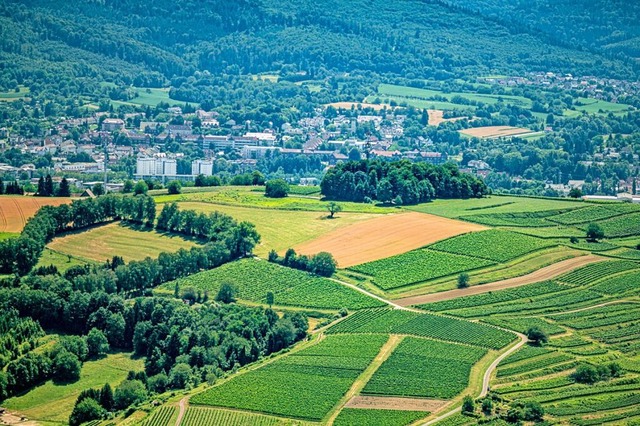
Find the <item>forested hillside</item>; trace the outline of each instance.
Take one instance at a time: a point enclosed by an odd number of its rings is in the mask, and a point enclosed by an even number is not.
[[[350,72],[363,71],[404,76],[408,78],[448,78],[531,71],[571,72],[575,74],[635,78],[633,58],[637,53],[636,6],[621,2],[549,6],[547,0],[511,3],[500,0],[476,0],[461,6],[442,0],[393,2],[356,0],[327,2],[256,0],[232,1],[157,1],[150,4],[129,0],[66,2],[51,0],[0,0],[1,87],[11,90],[16,83],[30,86],[47,85],[66,92],[95,92],[95,81],[110,81],[138,86],[158,87],[173,79],[172,86],[177,87],[197,71],[232,74],[278,71],[285,79],[324,78],[331,72]],[[570,6],[576,13],[567,13]]]

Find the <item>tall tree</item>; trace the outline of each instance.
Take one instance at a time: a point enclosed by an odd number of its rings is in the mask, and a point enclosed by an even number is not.
[[[60,183],[60,185],[58,191],[58,196],[64,197],[68,197],[71,195],[70,190],[69,184],[66,178],[63,178]]]

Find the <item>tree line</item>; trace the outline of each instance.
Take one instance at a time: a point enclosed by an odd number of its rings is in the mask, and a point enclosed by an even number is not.
[[[406,160],[391,162],[376,160],[362,160],[342,163],[327,171],[320,184],[322,194],[329,199],[360,202],[377,200],[384,203],[407,204],[414,204],[429,201],[436,198],[478,198],[489,194],[489,190],[481,179],[470,174],[460,172],[455,164],[433,165],[425,163],[412,163]]]

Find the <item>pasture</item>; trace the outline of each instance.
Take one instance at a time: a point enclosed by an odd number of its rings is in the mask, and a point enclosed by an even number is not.
[[[400,102],[405,102],[410,105],[420,108],[428,107],[424,105],[432,105],[437,109],[443,109],[447,110],[458,109],[475,109],[474,105],[469,105],[469,103],[481,103],[493,105],[501,101],[505,103],[510,103],[525,108],[530,108],[532,104],[531,100],[519,96],[484,94],[465,92],[443,92],[438,90],[424,89],[386,84],[380,84],[378,87],[378,94],[370,96],[366,99],[369,100],[373,97],[388,97]]]
[[[74,232],[55,238],[46,247],[63,255],[69,255],[76,258],[103,262],[117,255],[123,257],[124,261],[141,260],[147,257],[156,258],[163,252],[175,252],[182,248],[189,249],[198,245],[197,240],[191,240],[176,234],[161,233],[148,228],[127,225],[117,222],[90,228],[92,229]]]
[[[64,197],[43,197],[21,196],[10,196],[4,195],[0,197],[0,232],[18,233],[21,232],[28,219],[33,216],[43,206],[48,205],[57,206],[62,204],[71,203],[72,199]]]
[[[143,359],[134,359],[127,353],[118,353],[108,355],[104,358],[94,361],[87,361],[82,365],[80,380],[70,384],[59,385],[50,380],[26,393],[16,397],[10,398],[3,402],[3,406],[11,410],[15,410],[31,419],[46,425],[66,424],[77,397],[82,390],[92,387],[99,388],[108,383],[114,388],[122,381],[126,379],[129,370],[139,371],[143,369]]]
[[[11,102],[25,98],[30,92],[30,88],[23,86],[19,86],[18,91],[13,90],[5,92],[0,92],[0,102]]]
[[[461,234],[486,229],[481,226],[431,215],[411,212],[393,215],[387,215],[364,221],[324,234],[320,238],[295,246],[296,251],[303,254],[313,254],[323,251],[331,252],[341,268],[346,268],[354,265],[377,260],[400,254],[422,247],[440,240]]]
[[[194,210],[198,212],[210,213],[215,211],[219,211],[227,214],[239,221],[248,221],[256,225],[257,230],[261,236],[261,243],[253,250],[258,256],[265,257],[271,249],[282,252],[291,247],[295,247],[308,241],[325,236],[333,232],[339,233],[360,222],[365,223],[370,219],[378,217],[379,215],[368,213],[339,213],[334,219],[328,219],[326,213],[315,212],[262,209],[196,202],[180,202],[179,207],[184,210]]]

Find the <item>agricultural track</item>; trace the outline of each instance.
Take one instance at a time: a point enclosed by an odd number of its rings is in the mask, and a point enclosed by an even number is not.
[[[453,299],[464,296],[468,296],[517,287],[524,285],[551,279],[568,272],[591,263],[607,260],[607,259],[599,256],[591,255],[587,255],[569,259],[551,265],[526,275],[509,279],[494,282],[470,287],[465,289],[458,289],[424,295],[410,297],[394,300],[395,304],[403,307]]]
[[[179,412],[178,416],[176,420],[175,426],[180,426],[185,415],[188,404],[188,398],[190,397],[183,397],[179,402]]]

